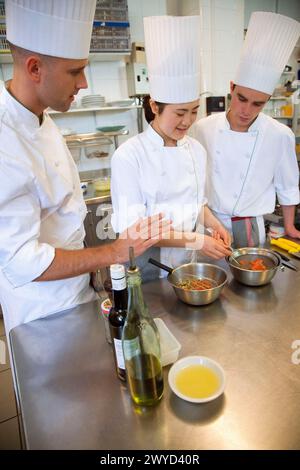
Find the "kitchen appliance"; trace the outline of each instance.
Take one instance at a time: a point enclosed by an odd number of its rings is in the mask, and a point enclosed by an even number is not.
[[[145,95],[149,94],[149,86],[147,65],[144,63],[133,62],[126,64],[126,69],[128,89],[128,93],[129,97],[140,95]]]
[[[225,111],[225,96],[211,96],[206,98],[206,107],[207,115],[210,115],[217,112],[221,112]]]

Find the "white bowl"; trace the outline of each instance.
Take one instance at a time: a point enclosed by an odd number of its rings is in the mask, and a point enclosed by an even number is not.
[[[188,356],[177,360],[170,369],[168,376],[169,385],[173,392],[179,397],[187,401],[195,403],[203,403],[211,401],[215,399],[221,395],[224,391],[225,385],[225,376],[223,368],[215,361],[207,357],[203,356]],[[194,398],[184,394],[179,391],[176,382],[176,378],[178,373],[184,369],[192,365],[199,365],[204,366],[208,368],[215,373],[219,381],[219,385],[217,389],[213,394],[203,398]]]

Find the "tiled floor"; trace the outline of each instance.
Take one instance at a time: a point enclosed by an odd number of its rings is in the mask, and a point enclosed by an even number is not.
[[[7,342],[4,329],[3,320],[0,316],[0,450],[11,450],[20,449],[20,440],[16,406],[14,394],[12,377],[7,348]],[[5,345],[6,354],[3,354]]]

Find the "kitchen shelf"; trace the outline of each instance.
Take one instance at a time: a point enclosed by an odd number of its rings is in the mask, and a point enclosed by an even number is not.
[[[293,119],[293,115],[291,116],[277,116],[271,115],[273,116],[269,116],[275,119]]]
[[[73,134],[68,136],[64,136],[65,139],[67,143],[75,143],[79,145],[89,144],[92,140],[93,144],[95,140],[102,139],[109,137],[121,136],[128,135],[129,131],[127,130],[121,130],[123,131],[113,132],[100,132],[81,134]]]
[[[88,107],[72,108],[67,111],[68,112],[61,112],[53,110],[49,110],[48,113],[49,115],[66,114],[78,113],[99,112],[121,111],[126,111],[132,109],[140,109],[143,107],[140,105],[132,105],[128,106],[116,107],[111,106],[101,107]]]
[[[64,136],[66,143],[72,146],[83,147],[88,146],[92,143],[99,141],[100,142],[106,138],[113,137],[115,149],[117,149],[119,145],[118,138],[120,136],[124,136],[129,134],[129,131],[126,129],[121,131],[111,132],[100,132],[81,134],[75,134]]]
[[[272,96],[271,95],[270,100],[286,100],[290,97],[286,96]]]

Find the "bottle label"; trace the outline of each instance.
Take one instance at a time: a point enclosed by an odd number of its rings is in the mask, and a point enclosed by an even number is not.
[[[112,289],[118,291],[126,289],[126,279],[124,276],[123,278],[117,279],[112,279]]]
[[[124,340],[124,353],[127,360],[128,360],[134,356],[140,351],[139,342],[139,338],[137,337],[130,340]]]
[[[122,345],[122,340],[114,338],[114,344],[117,362],[118,367],[125,370],[125,365],[123,352]]]

